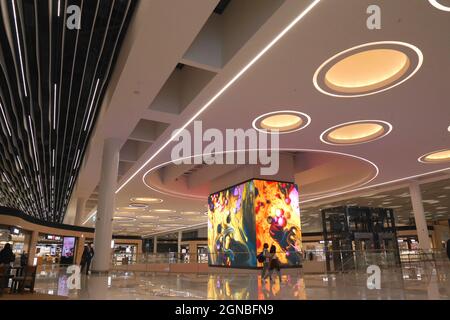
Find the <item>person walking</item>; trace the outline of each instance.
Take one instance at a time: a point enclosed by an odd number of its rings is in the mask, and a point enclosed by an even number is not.
[[[4,247],[0,252],[0,265],[4,265],[8,266],[15,261],[15,256],[9,243],[6,243]]]
[[[275,269],[277,273],[280,282],[281,284],[281,279],[280,262],[277,256],[276,255],[276,248],[273,244],[270,249],[269,258],[270,256],[269,271],[269,275],[271,282],[272,280],[272,274]]]
[[[81,270],[82,274],[84,271],[87,276],[89,273],[90,266],[92,259],[94,255],[94,251],[91,246],[91,244],[89,244],[85,246],[83,252],[80,265],[81,266]]]
[[[28,254],[24,251],[23,251],[20,257],[20,266],[23,267],[27,266],[28,262]]]
[[[88,244],[88,247],[89,253],[87,257],[86,264],[86,274],[90,274],[89,273],[91,262],[94,256],[94,249],[93,249],[91,244]]]
[[[449,261],[450,259],[450,239],[448,239],[446,245],[447,257],[448,255]]]
[[[264,260],[263,259],[263,264],[261,278],[263,282],[266,279],[268,272],[270,260],[269,253],[269,246],[266,242],[263,246],[263,249],[262,256]]]

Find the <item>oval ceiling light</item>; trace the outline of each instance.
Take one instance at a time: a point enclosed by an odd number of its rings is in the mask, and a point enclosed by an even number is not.
[[[319,67],[314,76],[313,81],[315,88],[324,94],[336,97],[342,97],[346,98],[355,97],[359,97],[376,94],[393,88],[403,83],[409,79],[419,70],[423,63],[423,54],[418,48],[408,43],[393,41],[384,41],[364,44],[346,50],[335,55],[326,61]]]
[[[130,203],[129,206],[129,208],[141,208],[143,209],[148,208],[148,205],[143,203]]]
[[[292,133],[303,129],[307,127],[310,123],[311,119],[308,115],[301,112],[295,111],[286,110],[284,111],[277,111],[264,114],[258,117],[254,120],[252,124],[253,128],[258,131],[263,132],[285,134]]]
[[[442,4],[437,0],[429,0],[430,4],[436,8],[443,11],[450,12],[450,7],[448,6],[446,6]]]
[[[116,216],[118,217],[114,217],[113,220],[120,222],[127,222],[136,221],[136,219],[134,218],[128,217]]]
[[[141,197],[137,197],[135,198],[131,198],[130,201],[134,203],[140,203],[151,204],[162,203],[163,201],[164,200],[157,198]]]
[[[325,131],[320,137],[321,141],[327,144],[336,145],[355,145],[374,141],[382,138],[388,135],[392,130],[392,125],[387,122],[378,120],[361,120],[346,123],[335,126]]]
[[[151,209],[153,210],[149,210],[149,212],[164,213],[173,213],[177,212],[175,210],[165,209]]]
[[[428,164],[449,162],[450,160],[450,149],[447,149],[443,150],[431,152],[422,156],[418,159],[419,162]]]
[[[134,212],[139,211],[145,211],[146,209],[147,208],[137,207],[119,207],[115,209],[118,211],[130,211]]]
[[[180,213],[181,215],[186,216],[196,216],[201,214],[200,212],[196,211],[184,211]]]
[[[138,216],[139,219],[151,219],[155,220],[160,218],[159,216],[151,215],[141,215],[143,216]]]

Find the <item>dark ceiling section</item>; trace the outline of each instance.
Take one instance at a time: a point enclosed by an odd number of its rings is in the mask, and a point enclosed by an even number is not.
[[[50,222],[62,222],[79,172],[89,137],[96,120],[122,41],[138,0],[38,0],[0,0],[0,205],[19,209],[32,216]],[[71,30],[65,24],[73,15],[74,11],[65,9],[73,5],[81,9],[81,28]]]

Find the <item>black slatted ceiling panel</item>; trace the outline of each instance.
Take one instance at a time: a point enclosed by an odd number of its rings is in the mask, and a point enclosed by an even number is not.
[[[50,222],[62,223],[80,168],[89,137],[94,126],[120,47],[138,0],[0,0],[0,205],[18,209],[34,217]],[[70,15],[65,9],[76,4],[81,10],[81,28],[72,30],[66,28],[66,22]]]

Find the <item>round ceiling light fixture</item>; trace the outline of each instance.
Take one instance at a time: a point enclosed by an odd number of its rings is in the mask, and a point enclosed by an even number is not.
[[[322,93],[330,96],[347,98],[367,96],[386,91],[395,87],[403,83],[412,77],[421,67],[423,63],[423,53],[415,46],[407,43],[395,41],[383,41],[363,44],[343,51],[333,56],[322,64],[317,70],[314,75],[313,82],[316,89]]]
[[[112,219],[119,222],[129,222],[136,221],[136,219],[131,217],[129,217],[117,216]]]
[[[176,210],[166,209],[152,209],[150,210],[149,211],[149,212],[162,213],[176,213]]]
[[[163,202],[163,200],[158,198],[140,197],[134,197],[136,198],[131,198],[130,201],[134,203],[138,203],[153,204],[158,204]]]
[[[321,134],[320,138],[322,142],[332,145],[355,145],[374,141],[382,138],[386,136],[391,132],[393,128],[391,124],[387,122],[379,120],[360,120],[341,124],[330,128]]]
[[[201,214],[200,212],[196,211],[184,211],[180,213],[181,215],[186,216],[197,216]]]
[[[442,4],[437,0],[429,0],[429,3],[436,8],[443,11],[450,12],[450,7],[448,6],[446,6]]]
[[[138,207],[119,207],[115,209],[118,211],[126,211],[137,212],[141,212],[146,210],[146,208]]]
[[[143,209],[148,208],[148,205],[143,203],[130,203],[129,206],[129,208],[141,208]]]
[[[271,133],[286,134],[296,132],[305,128],[311,123],[311,118],[307,114],[296,111],[287,110],[283,111],[277,111],[264,114],[258,117],[253,121],[252,125],[255,130],[262,132]]]
[[[450,160],[450,149],[443,149],[445,150],[441,150],[428,153],[422,156],[418,159],[419,162],[428,164],[439,163],[449,162]]]
[[[160,218],[159,216],[151,215],[141,215],[143,216],[138,216],[139,219],[150,219],[155,220]]]

